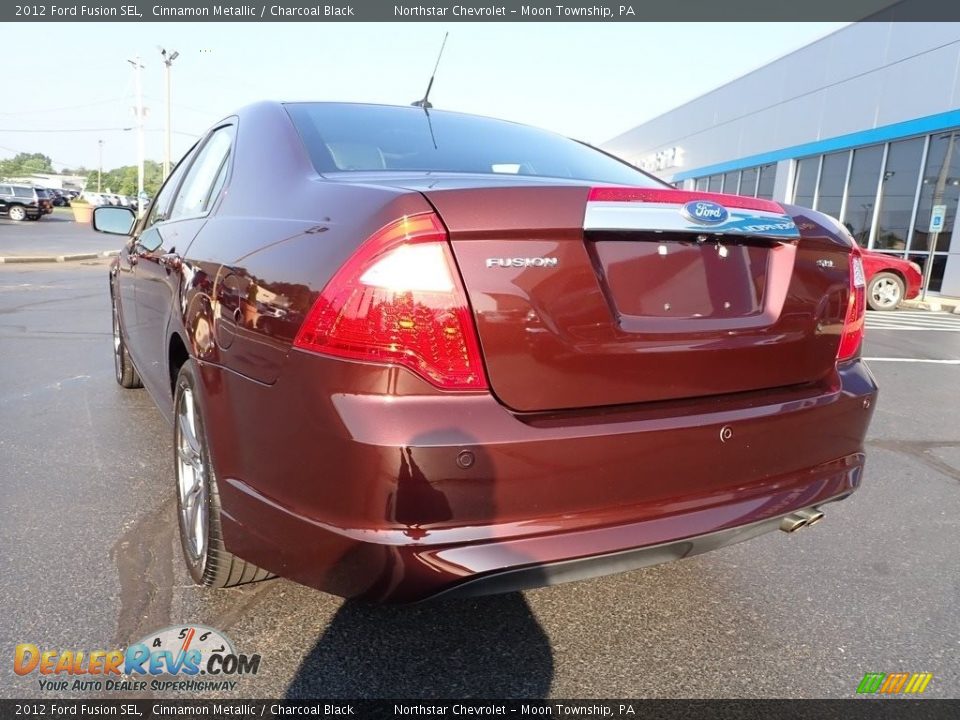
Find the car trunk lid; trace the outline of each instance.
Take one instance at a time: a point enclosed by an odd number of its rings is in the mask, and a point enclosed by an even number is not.
[[[524,186],[423,190],[447,227],[456,260],[472,305],[491,389],[504,404],[522,413],[702,397],[817,382],[834,369],[849,288],[848,248],[827,239],[803,241],[795,223],[778,204],[750,198],[664,189]]]

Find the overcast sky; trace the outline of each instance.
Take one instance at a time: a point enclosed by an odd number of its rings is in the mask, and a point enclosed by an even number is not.
[[[3,56],[12,70],[29,59],[28,75],[43,82],[18,82],[4,91],[0,105],[0,159],[22,151],[51,155],[58,170],[62,165],[97,167],[98,140],[102,138],[104,168],[136,163],[135,133],[120,129],[134,124],[134,81],[127,59],[142,55],[145,104],[149,108],[146,137],[147,158],[162,160],[165,116],[163,66],[158,45],[181,53],[173,66],[174,159],[178,158],[207,126],[244,104],[258,100],[335,100],[407,104],[422,96],[445,30],[451,33],[430,99],[436,107],[495,116],[540,126],[597,144],[841,27],[846,23],[612,24],[534,23],[357,23],[143,23],[8,24],[2,28]],[[11,77],[26,77],[17,69]]]

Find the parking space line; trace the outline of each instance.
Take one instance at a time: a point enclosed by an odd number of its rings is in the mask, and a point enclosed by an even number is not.
[[[919,363],[941,364],[950,365],[960,365],[960,359],[935,359],[913,358],[887,357],[864,357],[863,359],[869,362],[896,362]]]

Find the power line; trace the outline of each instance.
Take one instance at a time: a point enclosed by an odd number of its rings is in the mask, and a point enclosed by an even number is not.
[[[92,107],[108,104],[115,102],[130,100],[126,97],[118,97],[77,105],[42,109],[28,110],[24,110],[13,112],[0,112],[0,116],[11,116],[33,114],[38,114],[50,112],[54,112]]]
[[[131,127],[118,127],[114,128],[86,128],[64,129],[12,129],[0,128],[0,132],[17,133],[56,133],[79,132],[99,132],[122,131],[128,131],[134,129]]]

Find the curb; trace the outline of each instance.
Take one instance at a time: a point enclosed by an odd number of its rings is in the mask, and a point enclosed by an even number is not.
[[[52,263],[53,262],[59,263],[94,259],[111,257],[119,255],[119,250],[113,250],[93,253],[64,254],[60,255],[28,256],[14,256],[0,257],[0,264]]]

